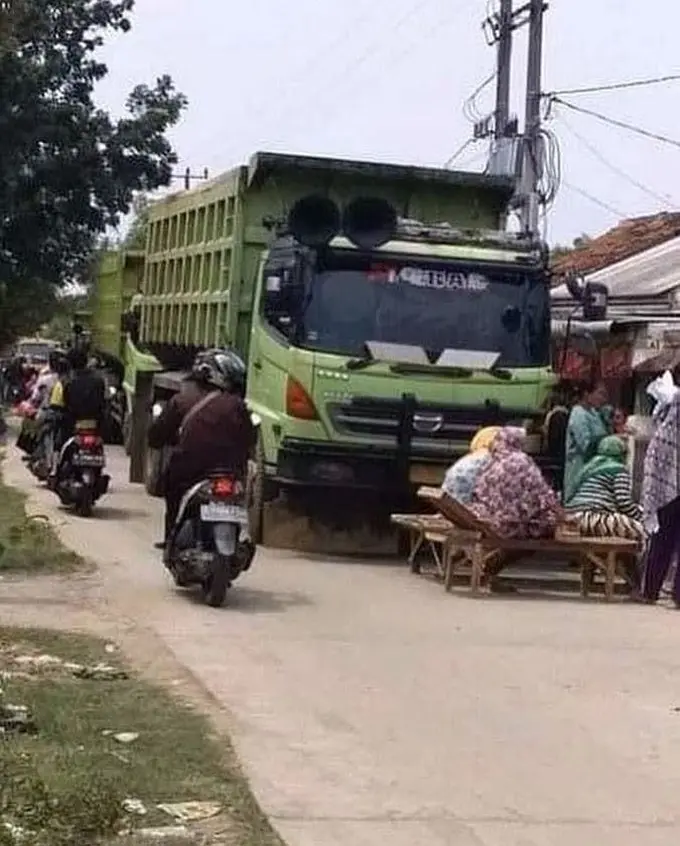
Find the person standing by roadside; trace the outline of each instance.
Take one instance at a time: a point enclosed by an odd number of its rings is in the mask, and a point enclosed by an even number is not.
[[[658,599],[668,572],[680,553],[680,393],[676,393],[666,408],[659,411],[657,427],[649,443],[645,458],[642,491],[643,517],[645,528],[651,537],[643,579],[643,599],[654,604]],[[676,571],[672,591],[673,601],[680,609],[680,566]]]
[[[607,399],[606,387],[600,382],[585,383],[579,387],[577,401],[570,413],[566,433],[563,493],[564,501],[568,501],[574,496],[576,479],[587,462],[595,456],[599,442],[610,433],[603,416],[602,411]]]

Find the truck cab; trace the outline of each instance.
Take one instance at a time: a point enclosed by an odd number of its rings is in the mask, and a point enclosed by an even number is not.
[[[248,399],[262,421],[261,471],[276,487],[343,487],[387,493],[407,492],[420,484],[439,484],[454,458],[464,453],[475,431],[483,425],[523,424],[540,418],[552,379],[550,367],[550,305],[545,247],[538,241],[491,231],[467,233],[447,224],[432,225],[410,220],[395,220],[388,231],[383,223],[372,223],[373,242],[379,230],[381,243],[370,243],[351,226],[350,237],[339,233],[314,246],[309,235],[313,220],[296,236],[290,233],[277,239],[262,262],[251,336]]]

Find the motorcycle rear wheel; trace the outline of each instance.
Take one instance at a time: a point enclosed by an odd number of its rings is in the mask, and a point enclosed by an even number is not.
[[[214,562],[213,571],[209,578],[202,584],[203,595],[205,602],[211,607],[219,608],[223,606],[225,602],[227,591],[231,584],[230,575],[230,559],[225,556],[216,556]]]
[[[88,489],[83,491],[83,492],[81,497],[76,506],[76,511],[78,515],[84,518],[88,518],[92,516],[93,510],[94,500],[92,492]]]

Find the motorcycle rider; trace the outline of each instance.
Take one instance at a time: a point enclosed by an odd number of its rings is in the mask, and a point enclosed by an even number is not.
[[[164,550],[170,541],[183,495],[194,484],[217,470],[229,471],[246,481],[249,454],[254,445],[255,431],[244,400],[246,370],[244,362],[232,349],[212,349],[197,354],[189,379],[184,382],[180,391],[172,397],[160,415],[151,425],[148,435],[149,446],[153,449],[174,447],[164,474],[166,508],[164,540],[154,546]]]
[[[47,406],[49,402],[49,397],[54,386],[59,378],[58,370],[60,361],[64,355],[58,350],[54,350],[49,353],[48,360],[48,364],[41,370],[35,383],[30,397],[28,401],[38,410]]]
[[[32,462],[44,460],[48,466],[52,466],[56,432],[59,427],[63,413],[63,404],[62,395],[64,382],[70,373],[71,367],[69,360],[63,352],[57,351],[50,354],[51,379],[44,377],[48,388],[43,396],[36,420],[37,426],[36,445],[28,460]]]
[[[88,353],[84,347],[74,347],[69,350],[67,356],[71,369],[70,377],[56,383],[49,403],[55,408],[63,408],[63,414],[55,435],[55,456],[57,460],[62,447],[73,434],[79,422],[92,421],[97,432],[101,433],[104,424],[106,409],[105,384],[100,375],[88,367]],[[58,472],[58,467],[53,466],[52,477]]]

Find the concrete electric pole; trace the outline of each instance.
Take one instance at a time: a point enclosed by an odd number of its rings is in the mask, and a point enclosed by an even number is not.
[[[500,0],[500,8],[497,18],[497,69],[496,102],[494,126],[494,138],[499,139],[505,137],[510,119],[510,97],[512,54],[512,40],[514,25],[513,0]]]
[[[527,71],[523,165],[521,188],[521,216],[524,231],[533,234],[538,234],[539,226],[539,200],[538,187],[542,174],[541,95],[542,71],[543,25],[544,14],[547,8],[546,0],[529,0],[529,37]]]
[[[544,14],[549,5],[543,0],[529,0],[515,9],[513,0],[499,0],[499,9],[485,20],[483,26],[489,45],[497,45],[497,81],[493,133],[489,130],[482,134],[485,127],[481,127],[474,137],[486,137],[493,135],[494,143],[489,161],[489,172],[507,174],[511,173],[518,181],[514,204],[520,215],[523,232],[538,234],[540,198],[538,188],[542,175],[541,92],[543,29]],[[510,119],[510,101],[513,32],[529,24],[525,120],[523,136],[517,135],[516,122]]]

